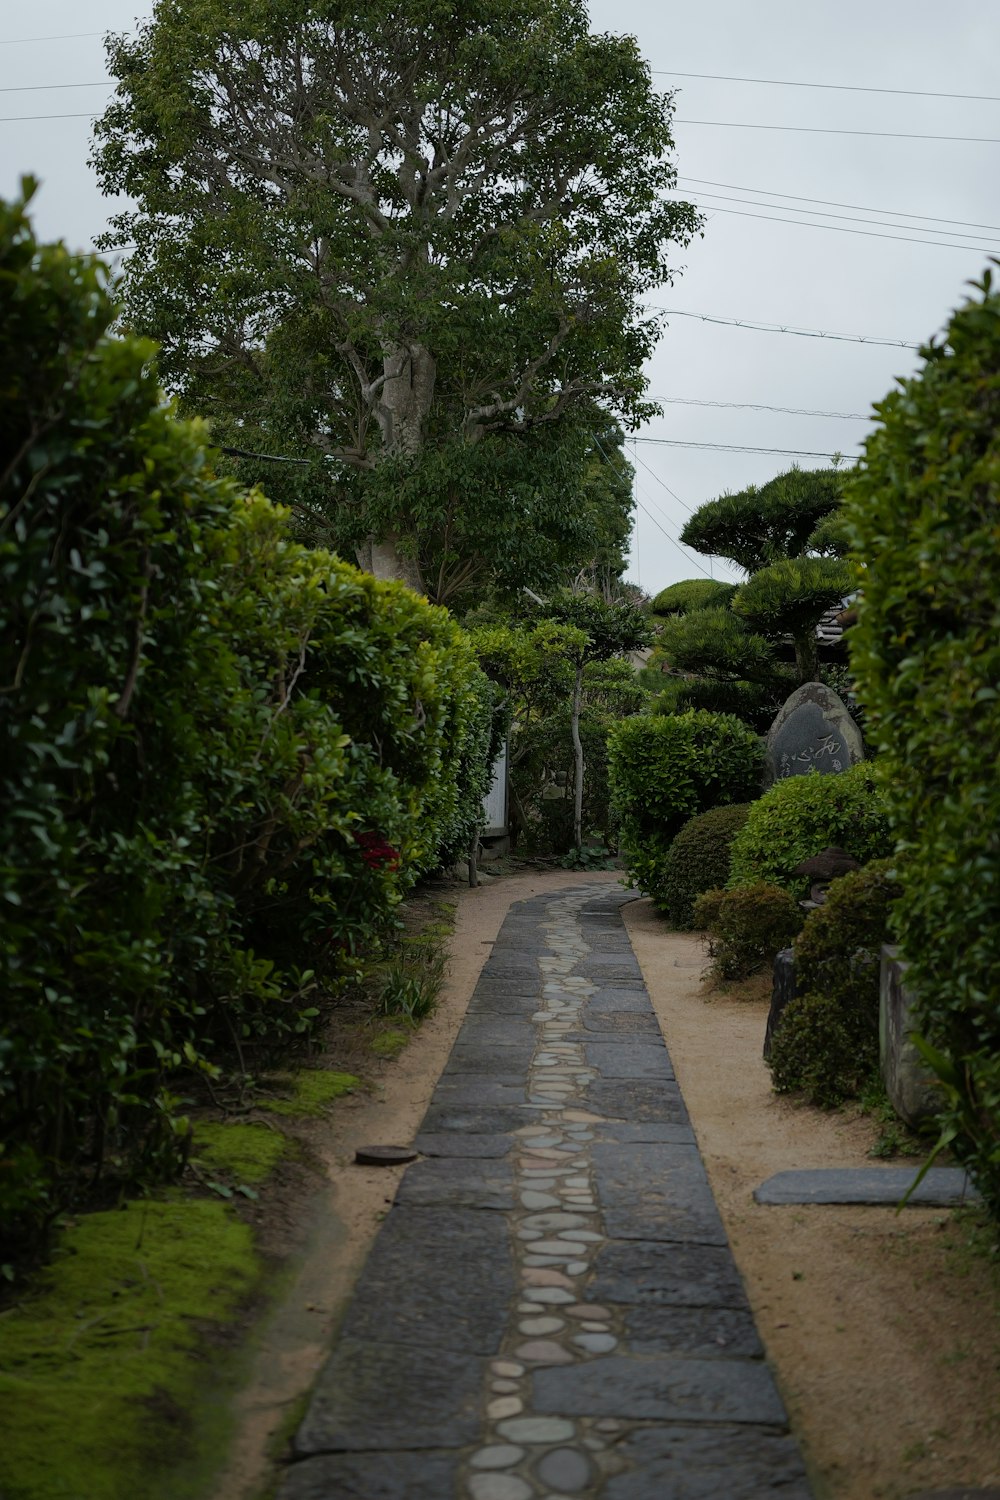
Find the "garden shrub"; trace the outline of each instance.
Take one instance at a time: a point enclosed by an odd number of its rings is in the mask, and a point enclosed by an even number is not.
[[[709,933],[709,952],[713,960],[713,971],[723,980],[744,979],[764,968],[772,966],[777,953],[791,942],[802,926],[804,913],[793,897],[780,887],[763,881],[728,891],[719,889],[706,892],[694,902],[692,925]]]
[[[796,865],[831,845],[843,848],[862,864],[888,856],[893,850],[884,798],[873,767],[864,762],[834,775],[811,772],[778,780],[752,807],[746,824],[733,840],[730,887],[764,880],[784,887],[800,898],[808,894],[810,880],[790,874]]]
[[[762,772],[763,752],[760,739],[734,716],[692,710],[680,715],[637,715],[618,724],[609,735],[609,771],[613,802],[620,820],[620,840],[633,880],[642,890],[655,891],[660,886],[666,850],[688,819],[715,806],[743,802],[757,793]]]
[[[689,820],[679,832],[664,857],[662,880],[656,890],[650,892],[656,904],[677,928],[691,928],[694,902],[702,892],[725,885],[729,874],[732,840],[748,818],[750,803],[738,803],[714,808]]]
[[[867,731],[879,749],[891,822],[899,842],[901,897],[894,922],[916,999],[918,1025],[933,1048],[947,1098],[942,1124],[960,1158],[970,1167],[994,1214],[1000,1217],[1000,933],[997,921],[1000,862],[1000,567],[997,522],[1000,499],[1000,298],[987,272],[975,296],[955,313],[944,337],[923,348],[923,368],[879,403],[880,424],[867,442],[865,462],[847,486],[847,514],[855,555],[865,560],[858,624],[851,631],[851,666],[869,716]]]
[[[795,944],[797,996],[787,1005],[773,1039],[770,1065],[776,1089],[782,1092],[800,1090],[815,1104],[829,1107],[859,1095],[877,1071],[879,1055],[879,984],[881,947],[889,940],[889,914],[900,890],[891,861],[882,860],[836,879],[829,887],[826,902],[809,913]]]
[[[0,1007],[0,1219],[29,1231],[45,1225],[74,1184],[110,1170],[154,1175],[173,1168],[186,1127],[173,1094],[179,1069],[212,1071],[221,1040],[246,1048],[301,1033],[315,1015],[321,977],[335,984],[356,949],[388,922],[405,889],[473,815],[461,768],[476,757],[479,672],[466,639],[445,611],[291,539],[284,513],[212,472],[203,426],[176,420],[157,389],[148,343],[106,335],[113,313],[100,263],[35,243],[22,205],[0,208],[0,375],[7,468],[0,480],[0,670],[5,688],[0,750],[0,885],[5,911]]]

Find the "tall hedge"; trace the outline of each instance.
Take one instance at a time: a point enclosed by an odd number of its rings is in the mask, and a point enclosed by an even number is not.
[[[667,851],[677,833],[692,816],[715,806],[750,800],[759,789],[763,765],[762,741],[735,716],[692,710],[678,715],[638,715],[625,720],[610,731],[608,762],[613,804],[620,819],[620,841],[632,876],[640,888],[651,893],[661,890]]]
[[[847,513],[857,557],[867,559],[858,624],[851,632],[852,666],[884,773],[885,793],[896,837],[903,894],[897,908],[897,931],[917,997],[919,1025],[936,1052],[947,1091],[944,1124],[996,1212],[1000,1213],[1000,571],[1000,301],[988,273],[973,298],[954,315],[944,338],[922,349],[923,368],[878,405],[880,423],[868,441],[864,463],[848,490]]]
[[[37,1228],[76,1184],[106,1173],[168,1170],[183,1126],[173,1094],[178,1069],[212,1071],[220,1039],[244,1048],[302,1030],[316,1013],[320,981],[343,972],[446,842],[466,838],[483,735],[483,680],[465,638],[446,612],[291,539],[283,512],[214,474],[202,426],[176,421],[157,388],[149,344],[106,334],[114,311],[99,264],[35,242],[22,205],[0,206],[0,379],[4,466],[0,479],[0,888],[4,917],[0,989],[0,1220]]]

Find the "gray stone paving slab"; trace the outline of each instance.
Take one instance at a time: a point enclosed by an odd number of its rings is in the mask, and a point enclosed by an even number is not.
[[[747,1359],[762,1358],[764,1351],[750,1310],[722,1307],[642,1305],[625,1309],[623,1323],[628,1347],[635,1354],[669,1354],[705,1358],[734,1356]]]
[[[533,1047],[520,1042],[510,1046],[501,1046],[476,1039],[466,1044],[461,1042],[454,1047],[446,1065],[444,1076],[449,1077],[455,1074],[501,1073],[509,1078],[511,1074],[515,1075],[511,1081],[520,1084],[531,1062]]]
[[[661,1040],[651,1037],[645,1040],[603,1042],[589,1041],[583,1047],[588,1066],[595,1068],[606,1079],[659,1079],[673,1081],[674,1075],[666,1049]]]
[[[342,1327],[348,1337],[481,1355],[496,1354],[504,1335],[514,1285],[509,1230],[501,1215],[470,1208],[397,1206],[391,1210],[373,1246]]]
[[[309,1411],[294,1440],[293,1451],[299,1457],[322,1453],[456,1448],[476,1442],[482,1429],[481,1404],[487,1365],[484,1360],[443,1349],[342,1337],[314,1389]]]
[[[650,1082],[639,1080],[612,1080],[597,1078],[583,1092],[584,1106],[605,1117],[641,1123],[657,1121],[687,1124],[689,1120],[679,1088],[674,1081]]]
[[[781,1500],[810,1500],[811,1494],[796,1443],[787,1435],[765,1431],[749,1434],[745,1428],[721,1426],[679,1426],[641,1429],[625,1438],[615,1450],[631,1469],[610,1479],[604,1491],[606,1500],[759,1500],[775,1494]]]
[[[769,1369],[762,1361],[693,1359],[656,1357],[642,1359],[614,1356],[584,1364],[540,1370],[532,1377],[535,1410],[566,1415],[671,1422],[720,1422],[740,1424],[768,1424],[781,1427],[788,1421]]]
[[[728,1242],[696,1145],[658,1144],[635,1144],[625,1153],[620,1146],[594,1143],[591,1153],[606,1233],[611,1240],[676,1241],[723,1246]]]
[[[684,1306],[748,1308],[746,1295],[730,1251],[721,1247],[660,1242],[618,1241],[601,1246],[595,1258],[595,1274],[588,1289],[589,1295],[599,1302]]]
[[[512,1132],[522,1126],[530,1116],[516,1105],[486,1105],[445,1101],[436,1094],[424,1118],[422,1130],[432,1134],[459,1132],[469,1136],[490,1135],[502,1132]]]
[[[637,1036],[649,1035],[660,1039],[661,1035],[659,1026],[654,1015],[636,1011],[621,1010],[591,1011],[584,1007],[582,1026],[573,1033],[573,1038],[586,1041],[595,1039],[631,1041]]]
[[[652,1013],[651,1005],[644,986],[640,981],[631,986],[620,981],[613,984],[602,984],[593,995],[589,997],[582,1009],[582,1019],[605,1012],[616,1014],[626,1011],[633,1011],[649,1017]]]
[[[514,1175],[511,1165],[506,1160],[438,1157],[417,1162],[404,1176],[396,1193],[396,1206],[440,1207],[445,1206],[507,1211],[514,1209]]]
[[[526,1103],[527,1093],[523,1078],[488,1075],[453,1073],[446,1070],[441,1079],[435,1092],[435,1100],[441,1104],[480,1106],[516,1106]]]
[[[638,1122],[611,1120],[593,1123],[592,1128],[595,1141],[600,1143],[611,1142],[621,1146],[648,1143],[660,1143],[695,1144],[694,1132],[689,1123],[666,1122],[660,1121]]]
[[[414,1140],[414,1148],[428,1158],[446,1157],[455,1158],[504,1158],[512,1150],[513,1140],[509,1134],[495,1133],[467,1134],[459,1130],[433,1132],[421,1132]]]
[[[313,1457],[293,1465],[279,1490],[278,1500],[442,1500],[453,1493],[458,1458],[454,1453],[446,1454],[419,1451],[373,1454],[347,1454]]]
[[[533,1050],[536,1040],[534,1028],[529,1018],[508,1016],[501,1018],[495,1016],[474,1014],[468,1017],[464,1023],[456,1043],[462,1050],[474,1047],[491,1047],[502,1049],[504,1053],[513,1048]],[[523,1081],[523,1068],[520,1075]],[[497,1071],[506,1071],[502,1068]]]
[[[758,1203],[770,1205],[849,1204],[881,1206],[898,1204],[916,1179],[920,1167],[873,1167],[849,1169],[836,1168],[787,1170],[774,1175],[753,1191],[753,1197]],[[908,1205],[916,1207],[949,1207],[978,1198],[978,1193],[963,1170],[958,1168],[931,1168],[909,1198]]]

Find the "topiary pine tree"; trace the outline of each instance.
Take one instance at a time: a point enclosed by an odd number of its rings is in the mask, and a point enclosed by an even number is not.
[[[842,546],[837,517],[844,477],[835,469],[810,471],[793,469],[765,484],[707,502],[691,517],[681,534],[683,543],[706,555],[726,557],[749,576],[726,597],[709,585],[695,590],[692,580],[660,595],[656,601],[672,611],[660,630],[656,659],[681,675],[666,690],[662,707],[670,711],[694,706],[732,712],[762,727],[794,686],[820,677],[815,628],[822,614],[852,589],[853,568],[840,557]],[[781,648],[790,640],[794,649],[795,667],[782,661]]]

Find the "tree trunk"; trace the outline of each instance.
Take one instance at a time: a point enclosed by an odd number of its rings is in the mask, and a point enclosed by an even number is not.
[[[585,767],[583,747],[580,732],[580,719],[582,704],[583,674],[583,663],[577,665],[572,705],[571,726],[575,760],[574,833],[574,843],[579,855],[582,851],[582,811]]]
[[[431,411],[436,377],[436,363],[429,351],[421,344],[415,342],[407,346],[387,348],[383,356],[384,381],[376,411],[385,455],[416,456],[423,446],[426,423]],[[419,564],[415,537],[406,537],[413,555],[407,555],[400,548],[401,537],[397,532],[371,541],[370,570],[377,578],[403,582],[421,594],[427,594]]]
[[[810,625],[808,631],[794,637],[794,645],[797,670],[799,675],[800,685],[819,680],[818,645],[814,626]]]

